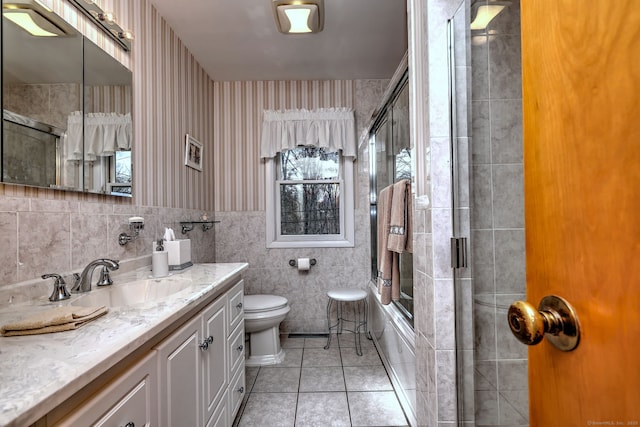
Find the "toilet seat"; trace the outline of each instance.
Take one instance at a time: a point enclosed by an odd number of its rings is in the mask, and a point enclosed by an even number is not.
[[[244,308],[245,314],[255,314],[268,312],[280,309],[286,307],[288,303],[287,299],[281,296],[257,294],[255,295],[244,295]]]

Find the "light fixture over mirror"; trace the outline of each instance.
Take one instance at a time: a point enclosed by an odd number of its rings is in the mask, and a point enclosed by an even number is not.
[[[52,37],[72,35],[76,32],[63,20],[58,17],[47,7],[38,0],[16,0],[14,1],[3,2],[3,16],[33,36],[40,37]]]
[[[272,0],[272,4],[274,15],[278,29],[281,33],[288,34],[297,34],[316,33],[322,31],[324,24],[324,19],[323,0]]]
[[[93,0],[70,0],[70,2],[77,6],[79,10],[94,21],[98,25],[105,30],[106,33],[126,51],[130,51],[133,38],[132,32],[121,28],[116,21],[116,17],[112,13],[103,11]]]

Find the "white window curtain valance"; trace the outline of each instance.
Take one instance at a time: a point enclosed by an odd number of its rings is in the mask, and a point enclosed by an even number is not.
[[[265,110],[264,114],[261,141],[261,158],[271,158],[283,150],[292,149],[298,146],[313,146],[325,148],[334,151],[342,150],[342,155],[355,159],[357,154],[354,113],[351,108],[328,108],[313,110],[287,110],[281,111]]]
[[[117,151],[130,150],[132,139],[132,127],[131,114],[105,113],[87,113],[84,118],[84,151],[82,134],[83,122],[82,112],[72,112],[68,118],[67,141],[67,160],[76,160],[95,161],[99,157],[105,157],[112,156]]]

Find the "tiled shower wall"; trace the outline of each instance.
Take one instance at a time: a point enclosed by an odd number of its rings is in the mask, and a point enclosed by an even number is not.
[[[511,335],[506,322],[506,309],[511,302],[523,297],[525,288],[524,268],[523,173],[522,162],[519,21],[517,0],[492,23],[491,34],[480,37],[471,36],[469,54],[463,55],[456,44],[456,91],[469,88],[468,73],[461,61],[471,62],[471,114],[472,130],[458,127],[459,171],[470,171],[471,194],[465,194],[467,187],[453,190],[450,183],[449,120],[446,21],[463,10],[469,11],[473,0],[430,0],[425,3],[410,2],[416,11],[423,13],[424,28],[413,28],[425,33],[428,64],[422,76],[427,83],[428,139],[416,142],[425,144],[429,169],[418,176],[431,190],[428,203],[417,203],[415,246],[424,247],[425,258],[417,258],[416,352],[418,396],[418,424],[428,426],[457,426],[460,415],[466,425],[526,425],[528,413],[526,351]],[[471,234],[473,264],[470,271],[460,270],[458,304],[454,304],[454,283],[449,261],[449,238],[456,233],[451,224],[451,191],[459,191],[460,236]],[[459,123],[469,109],[466,103],[457,108]],[[463,370],[458,372],[455,350],[461,350]],[[463,333],[456,337],[454,315],[460,320]],[[464,28],[456,27],[456,40],[465,40]],[[468,141],[471,148],[470,156],[463,148]],[[465,209],[471,221],[465,224]],[[456,414],[458,404],[465,411]],[[462,395],[456,396],[456,389],[462,389]],[[463,162],[470,157],[472,165]]]
[[[417,194],[414,243],[416,259],[414,280],[416,296],[416,316],[415,320],[417,388],[417,421],[419,426],[458,426],[457,398],[456,333],[456,311],[453,270],[451,266],[450,238],[454,235],[452,220],[454,214],[451,195],[452,190],[450,136],[451,138],[448,84],[449,71],[447,55],[448,49],[447,21],[465,4],[465,0],[429,0],[425,2],[412,1],[413,13],[422,14],[422,27],[413,29],[423,33],[423,41],[426,54],[423,74],[414,77],[425,82],[425,106],[428,113],[428,119],[423,130],[418,129],[418,134],[425,136],[416,140],[415,144],[422,144],[428,167],[424,170],[417,169],[416,180],[421,180],[427,190],[425,194]],[[464,132],[459,143],[466,143]],[[465,31],[463,25],[457,31]]]
[[[374,108],[378,106],[388,82],[384,80],[357,80],[352,81],[276,82],[228,82],[216,83],[216,112],[216,123],[220,126],[217,132],[224,136],[217,150],[216,194],[220,194],[217,204],[216,219],[220,221],[216,226],[216,262],[244,261],[250,263],[245,275],[245,291],[250,294],[265,293],[281,295],[288,298],[291,310],[281,327],[283,331],[294,333],[326,333],[326,316],[327,290],[336,287],[352,287],[365,288],[370,276],[368,185],[368,143],[361,144],[355,167],[355,225],[355,248],[266,249],[264,198],[264,163],[258,158],[262,109],[341,107],[350,107],[355,110],[357,134],[361,136],[369,122]],[[299,257],[315,258],[318,263],[307,272],[299,272],[287,262]]]
[[[471,42],[473,76],[472,95],[473,146],[472,153],[473,187],[472,231],[473,235],[474,313],[475,335],[475,414],[477,426],[501,425],[518,426],[528,425],[527,348],[512,336],[506,320],[508,307],[514,301],[524,299],[525,287],[524,198],[523,181],[521,64],[519,0],[513,0],[507,8],[491,22],[488,28],[490,35],[472,35]]]

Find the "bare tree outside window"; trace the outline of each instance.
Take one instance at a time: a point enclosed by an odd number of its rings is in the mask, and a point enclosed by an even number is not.
[[[403,148],[395,157],[395,182],[399,181],[403,179],[412,179],[412,171],[411,152],[408,148]]]
[[[336,152],[325,152],[324,148],[312,147],[301,147],[281,152],[279,158],[280,223],[282,235],[317,235],[340,234],[340,154]]]

